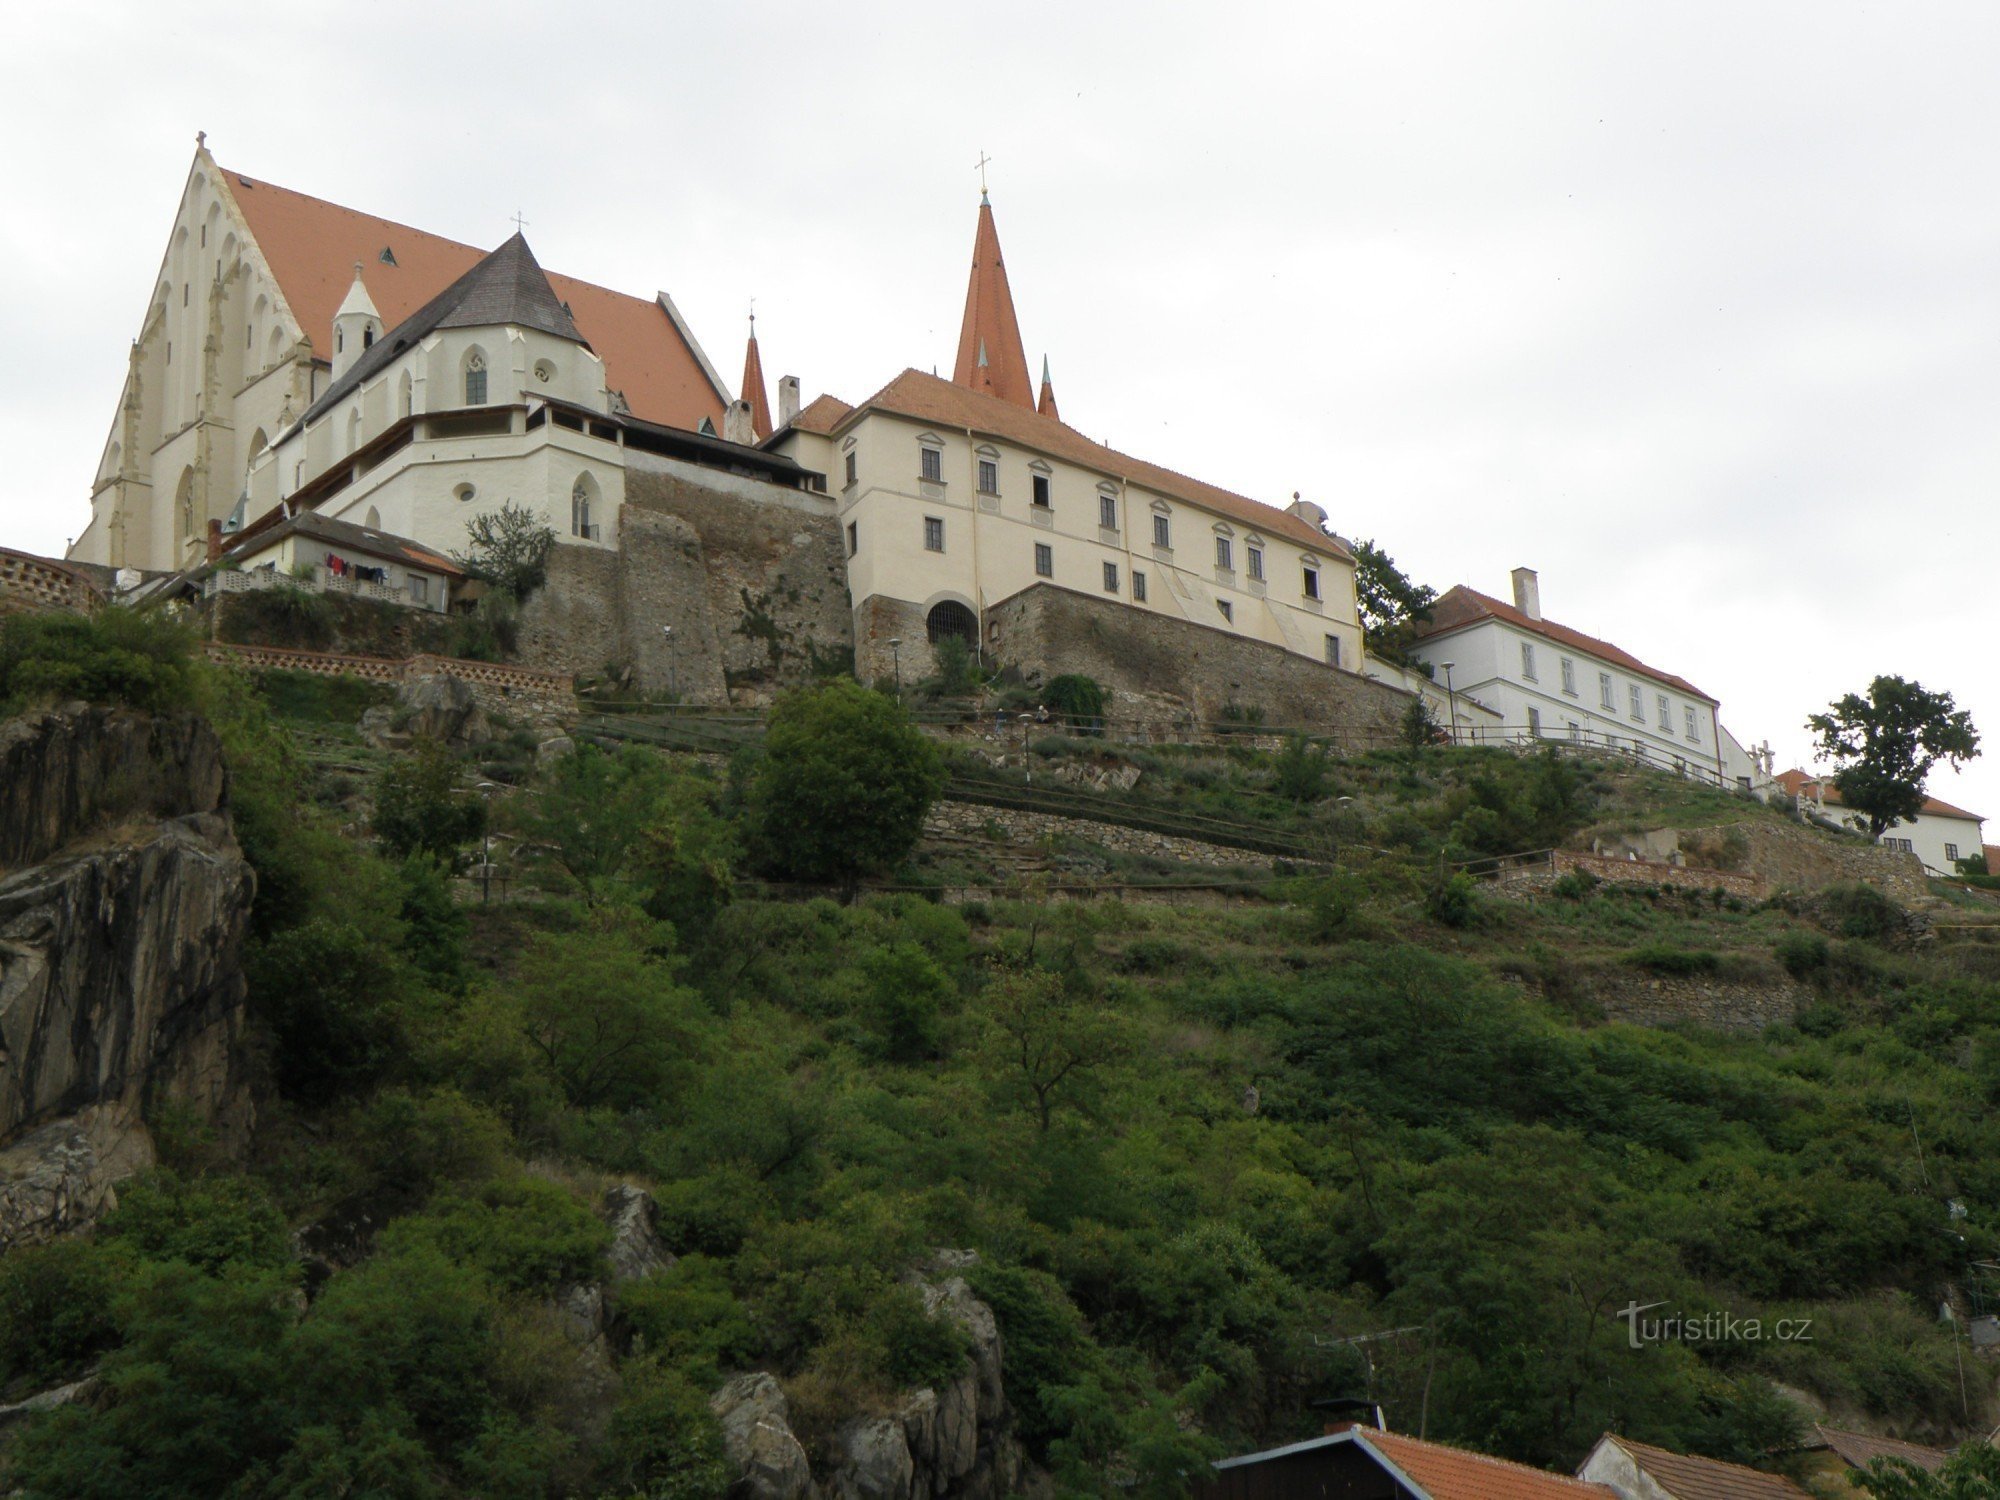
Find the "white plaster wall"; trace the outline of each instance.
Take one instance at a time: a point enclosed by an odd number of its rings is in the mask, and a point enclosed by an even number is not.
[[[1296,543],[1093,470],[963,430],[937,430],[892,414],[870,412],[831,443],[812,434],[793,434],[778,448],[826,475],[844,526],[856,525],[859,545],[849,562],[850,592],[857,603],[877,594],[928,606],[949,597],[981,610],[1044,579],[1035,569],[1036,544],[1051,547],[1050,582],[1263,640],[1324,661],[1329,634],[1339,640],[1342,666],[1360,671],[1363,643],[1353,596],[1353,568],[1332,550],[1310,552]],[[1317,560],[1322,600],[1317,610],[1303,596],[1302,567],[1308,555]],[[998,494],[978,494],[977,464],[984,453],[998,465]],[[1034,463],[1047,464],[1051,502],[1045,511],[1032,506]],[[1166,552],[1152,547],[1154,507],[1165,507],[1173,546]],[[1219,577],[1214,546],[1218,533],[1231,537],[1234,575]],[[940,484],[921,479],[921,451],[927,444],[940,450]],[[1099,497],[1107,483],[1116,506],[1117,528],[1099,527]],[[944,522],[944,552],[925,549],[925,518]],[[1263,549],[1265,578],[1261,585],[1249,578],[1247,552],[1253,541]],[[1143,605],[1133,599],[1133,573],[1145,574],[1148,593]],[[1117,567],[1116,593],[1105,588],[1103,564]],[[855,455],[855,483],[846,483],[845,460]],[[1230,620],[1217,607],[1223,600],[1233,606]]]
[[[1419,641],[1414,654],[1434,664],[1453,660],[1453,687],[1497,711],[1509,732],[1525,731],[1530,722],[1530,708],[1539,711],[1542,736],[1581,738],[1638,750],[1668,767],[1682,760],[1723,776],[1728,774],[1714,705],[1624,668],[1497,620],[1485,620],[1450,635]],[[1610,673],[1614,708],[1605,710],[1599,692],[1599,672]],[[1534,647],[1535,676],[1526,676],[1520,651],[1524,642]],[[1562,662],[1573,662],[1576,692],[1563,689]],[[1630,692],[1636,686],[1640,690],[1643,722],[1630,714]],[[1695,709],[1695,738],[1686,736],[1686,709]],[[1667,699],[1667,726],[1660,726],[1659,698]]]

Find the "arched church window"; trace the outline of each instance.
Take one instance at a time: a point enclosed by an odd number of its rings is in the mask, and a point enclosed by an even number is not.
[[[464,383],[466,405],[481,405],[487,401],[487,374],[486,363],[482,352],[474,348],[466,357]]]
[[[413,384],[410,372],[406,369],[401,376],[399,386],[399,415],[406,418],[413,414]]]
[[[926,622],[928,639],[933,646],[947,639],[955,639],[970,645],[977,643],[977,621],[971,609],[961,602],[946,599],[929,610]]]
[[[595,539],[597,533],[592,521],[592,501],[596,488],[594,480],[587,472],[579,475],[572,487],[572,534],[580,538]]]
[[[344,352],[344,330],[336,326],[336,353]]]
[[[363,346],[364,350],[372,346],[375,338],[375,332],[372,323],[364,324],[363,337]]]

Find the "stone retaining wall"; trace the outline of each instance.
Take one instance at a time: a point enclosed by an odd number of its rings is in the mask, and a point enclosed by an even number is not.
[[[394,684],[442,676],[453,677],[468,684],[483,709],[513,717],[574,717],[579,710],[569,676],[517,665],[476,661],[423,654],[399,659],[261,646],[250,646],[211,642],[205,648],[212,661],[253,671],[277,669],[298,671],[321,676],[347,676]]]
[[[1755,903],[1768,897],[1769,887],[1757,876],[1655,861],[1615,858],[1558,850],[1553,857],[1553,878],[1572,871],[1583,872],[1607,882],[1693,889],[1718,889]]]
[[[1021,668],[1031,685],[1069,672],[1090,676],[1109,691],[1107,718],[1114,725],[1218,723],[1238,711],[1262,724],[1375,743],[1394,741],[1412,694],[1259,640],[1040,583],[986,609],[986,621],[993,653],[1004,663]]]
[[[1770,889],[1816,890],[1833,884],[1866,883],[1903,904],[1928,898],[1931,890],[1917,855],[1789,824],[1764,821],[1749,821],[1727,827],[1742,835],[1747,844],[1746,867],[1764,880]],[[1723,830],[1697,830],[1705,834]]]
[[[1590,976],[1589,991],[1610,1020],[1652,1026],[1691,1024],[1718,1031],[1742,1034],[1756,1033],[1774,1024],[1791,1022],[1810,999],[1806,991],[1788,982],[1756,983],[1687,976],[1648,975],[1635,970],[1628,974],[1605,971]]]
[[[54,609],[90,614],[105,602],[100,591],[78,573],[60,562],[0,547],[0,614]]]
[[[932,808],[925,832],[974,837],[986,836],[991,826],[1000,829],[1009,843],[1034,843],[1049,837],[1077,838],[1114,852],[1209,866],[1270,867],[1271,857],[1252,851],[1086,819],[975,804],[941,801]]]

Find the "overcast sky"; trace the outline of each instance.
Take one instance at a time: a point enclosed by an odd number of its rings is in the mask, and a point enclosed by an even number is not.
[[[0,102],[16,165],[0,239],[1,544],[57,554],[88,519],[87,491],[200,128],[225,166],[484,247],[504,239],[518,208],[544,265],[640,295],[668,289],[731,382],[754,295],[766,370],[857,401],[906,366],[951,370],[984,153],[1030,363],[1049,355],[1065,420],[1128,451],[1280,505],[1302,491],[1349,537],[1373,537],[1420,581],[1505,594],[1510,567],[1539,568],[1545,612],[1703,686],[1739,737],[1803,758],[1805,714],[1887,672],[1951,691],[1988,732],[1994,754],[1932,790],[2000,819],[2000,693],[1994,580],[2000,549],[2000,5],[1466,0],[1466,4],[1130,5],[244,5],[208,2],[45,5],[11,15]]]

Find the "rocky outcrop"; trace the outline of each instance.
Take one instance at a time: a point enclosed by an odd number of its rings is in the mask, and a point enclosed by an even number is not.
[[[612,1284],[638,1279],[674,1265],[677,1260],[659,1236],[656,1226],[656,1205],[650,1194],[630,1184],[618,1184],[607,1191],[602,1213],[612,1232],[612,1242],[605,1255]]]
[[[494,739],[494,731],[475,688],[450,672],[405,680],[398,688],[395,706],[377,705],[365,711],[358,726],[363,738],[378,749],[401,750],[424,738],[460,748],[477,746]]]
[[[107,1205],[119,1179],[153,1160],[143,1119],[169,1099],[214,1124],[225,1146],[243,1142],[253,1110],[240,1045],[245,1016],[239,955],[254,883],[224,815],[227,781],[219,744],[206,722],[74,705],[0,726],[0,838],[8,868],[0,876],[0,1248],[85,1223]]]
[[[730,1492],[733,1500],[980,1500],[1046,1490],[1045,1477],[1030,1471],[1015,1435],[1003,1383],[1003,1340],[992,1309],[976,1297],[960,1273],[978,1259],[972,1252],[941,1251],[912,1278],[932,1315],[952,1321],[966,1334],[970,1348],[964,1372],[946,1386],[908,1392],[892,1411],[857,1414],[834,1430],[825,1482],[816,1484],[804,1449],[792,1431],[783,1389],[768,1372],[742,1376],[727,1384],[710,1402],[722,1427],[728,1457],[739,1478]]]
[[[790,1427],[788,1403],[781,1386],[771,1374],[760,1372],[731,1379],[710,1401],[722,1433],[726,1454],[736,1478],[729,1492],[732,1500],[802,1500],[815,1494],[808,1456]]]

